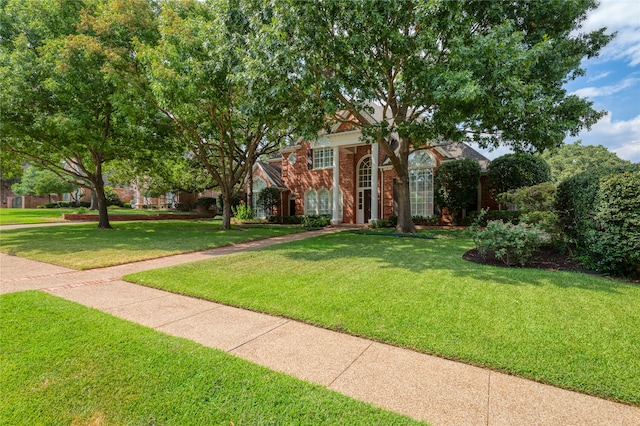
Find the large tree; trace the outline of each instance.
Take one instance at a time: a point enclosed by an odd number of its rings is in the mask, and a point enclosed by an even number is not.
[[[620,159],[615,153],[610,151],[605,147],[601,145],[581,145],[580,140],[573,143],[563,145],[556,149],[546,151],[540,156],[546,161],[550,168],[553,181],[558,183],[587,170],[597,167],[610,167],[630,164],[630,161]]]
[[[390,159],[397,175],[398,231],[416,232],[411,219],[408,162],[409,150],[420,146],[437,145],[445,141],[474,140],[484,147],[506,145],[517,151],[534,151],[560,145],[567,133],[574,134],[596,122],[602,114],[593,110],[590,102],[566,93],[562,84],[584,72],[579,68],[582,58],[595,56],[611,37],[604,35],[604,29],[587,34],[577,31],[588,10],[596,6],[595,0],[544,2],[519,1],[381,0],[302,2],[295,0],[282,0],[280,10],[285,29],[300,55],[300,73],[309,81],[315,82],[310,91],[322,104],[325,112],[337,120],[345,120],[341,111],[349,111],[347,119],[362,130],[364,141],[378,143]],[[373,116],[373,105],[381,106],[382,116]],[[392,137],[400,142],[396,150],[391,142]]]
[[[287,43],[274,35],[272,8],[257,7],[254,1],[207,0],[172,1],[162,2],[160,25],[161,40],[158,44],[141,47],[141,56],[157,108],[169,119],[192,154],[206,169],[217,183],[223,198],[223,230],[230,227],[232,196],[247,175],[256,159],[276,150],[303,116],[309,124],[316,122],[311,114],[304,114],[304,101],[292,89],[293,76]]]
[[[8,0],[0,3],[0,83],[3,89],[0,98],[0,137],[3,148],[20,153],[32,164],[48,169],[68,180],[96,192],[99,214],[99,228],[111,228],[108,219],[102,168],[105,163],[116,158],[128,158],[144,142],[145,148],[161,140],[147,128],[144,103],[137,94],[138,83],[128,77],[136,64],[133,38],[151,40],[155,37],[153,8],[150,0]]]
[[[31,195],[42,196],[47,195],[49,198],[49,202],[51,202],[50,194],[59,194],[70,193],[76,190],[76,186],[62,179],[54,173],[48,170],[43,170],[33,166],[29,166],[24,172],[19,182],[13,184],[12,191],[18,195]]]

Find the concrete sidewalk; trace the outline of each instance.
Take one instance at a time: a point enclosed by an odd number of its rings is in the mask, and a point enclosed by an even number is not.
[[[325,230],[281,237],[201,252],[88,271],[77,271],[6,255],[0,254],[0,293],[36,289],[104,311],[121,318],[139,323],[165,333],[189,339],[305,380],[317,383],[344,394],[437,425],[640,425],[640,408],[624,405],[487,370],[315,327],[286,319],[235,308],[124,282],[119,279],[124,274],[203,259],[335,231]]]

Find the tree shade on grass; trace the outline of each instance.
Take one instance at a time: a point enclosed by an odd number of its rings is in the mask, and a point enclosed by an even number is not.
[[[161,424],[189,425],[236,424],[363,424],[418,424],[408,418],[370,406],[336,393],[186,340],[173,337],[40,292],[24,292],[0,296],[0,341],[1,345],[0,358],[3,367],[0,373],[0,418],[3,424],[22,425],[45,424],[117,424],[138,425]]]
[[[113,228],[113,232],[105,232],[90,224],[76,224],[67,226],[45,227],[26,229],[4,230],[1,235],[2,241],[0,252],[6,253],[76,269],[89,269],[110,266],[166,256],[214,248],[248,241],[301,232],[304,228],[293,226],[235,226],[230,230],[221,230],[219,220],[173,221],[161,221],[117,222]]]
[[[460,256],[473,245],[466,235],[455,231],[431,231],[424,234],[433,238],[402,238],[341,233],[291,243],[217,259],[130,275],[126,279],[154,287],[300,320],[329,328],[490,368],[561,387],[640,406],[640,357],[640,287],[599,277],[576,273],[490,267],[464,261]]]

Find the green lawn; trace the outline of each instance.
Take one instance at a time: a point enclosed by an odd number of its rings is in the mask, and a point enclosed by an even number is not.
[[[76,209],[57,208],[55,209],[0,209],[0,225],[28,224],[58,222],[64,222],[61,215],[66,214],[74,213]],[[119,209],[110,209],[108,214],[146,214],[153,215],[161,213],[164,214],[190,214],[188,213],[171,210],[155,210]],[[97,216],[97,211],[87,211],[86,214],[94,214]],[[192,213],[196,215],[201,213]]]
[[[74,209],[30,209],[8,208],[2,208],[0,211],[0,225],[27,224],[55,222],[65,222],[62,218],[62,214],[74,213]]]
[[[180,425],[333,424],[392,425],[417,423],[405,417],[373,407],[328,390],[183,339],[176,338],[40,292],[24,292],[0,296],[0,390],[0,423],[14,425],[101,425],[105,424],[134,425]]]
[[[114,222],[111,230],[97,229],[95,223],[79,224],[64,226],[3,230],[0,234],[0,251],[6,253],[76,269],[89,269],[126,263],[176,254],[201,250],[258,239],[304,231],[300,226],[233,226],[231,230],[224,231],[220,229],[221,222],[216,220],[196,220],[192,221],[156,221]]]
[[[473,245],[463,233],[454,231],[426,231],[423,239],[340,233],[216,259],[131,275],[126,279],[154,287],[301,320],[321,326],[490,368],[546,383],[640,406],[640,286],[577,273],[501,268],[477,265],[463,260],[460,256]]]

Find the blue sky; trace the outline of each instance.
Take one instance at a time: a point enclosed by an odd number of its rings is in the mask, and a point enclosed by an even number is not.
[[[603,49],[598,57],[583,61],[582,67],[586,69],[586,75],[570,82],[565,86],[568,92],[576,94],[593,102],[595,109],[607,111],[607,115],[588,131],[584,131],[577,137],[564,139],[568,143],[580,139],[584,145],[604,145],[620,157],[636,163],[640,162],[640,0],[601,0],[600,6],[596,10],[590,11],[579,32],[589,32],[603,27],[607,27],[607,33],[617,32],[617,36]],[[507,152],[504,148],[490,152],[482,150],[483,154],[492,159]]]

